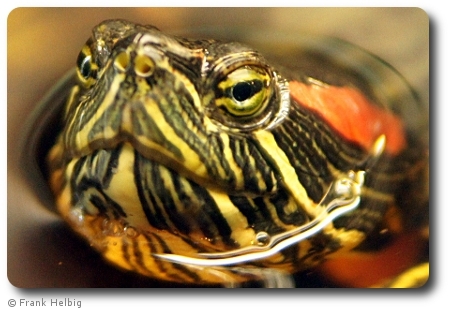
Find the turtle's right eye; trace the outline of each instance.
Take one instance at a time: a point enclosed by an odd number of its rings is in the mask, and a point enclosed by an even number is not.
[[[94,84],[97,76],[98,67],[93,58],[90,46],[88,44],[84,45],[79,54],[77,60],[77,66],[76,70],[78,78],[81,83],[84,87],[88,88]]]
[[[222,95],[216,98],[215,103],[218,107],[224,109],[227,113],[233,117],[249,119],[260,114],[268,104],[272,93],[271,74],[262,67],[246,65],[233,71],[226,76],[218,83],[216,92]]]

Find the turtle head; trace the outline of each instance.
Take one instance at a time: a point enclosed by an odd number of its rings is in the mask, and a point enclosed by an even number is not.
[[[70,157],[84,156],[98,149],[111,149],[122,143],[129,143],[144,157],[174,169],[204,185],[217,185],[232,191],[250,189],[259,192],[273,190],[276,181],[273,172],[253,142],[255,132],[269,129],[281,121],[289,104],[286,82],[272,69],[262,55],[245,45],[211,40],[185,39],[164,34],[152,26],[143,26],[121,20],[108,20],[93,28],[93,34],[82,49],[77,60],[78,85],[74,87],[66,109],[66,126],[63,133],[63,142]],[[245,173],[252,175],[251,185],[245,177]]]

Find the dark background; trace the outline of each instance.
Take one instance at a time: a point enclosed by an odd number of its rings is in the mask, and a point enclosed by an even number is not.
[[[24,124],[33,109],[45,93],[74,63],[79,50],[89,36],[92,27],[102,20],[112,18],[123,18],[146,24],[152,24],[167,32],[212,26],[224,29],[235,27],[244,30],[249,27],[263,31],[274,32],[325,34],[341,38],[360,46],[377,55],[391,64],[416,88],[424,103],[428,106],[429,86],[429,21],[426,12],[416,8],[189,8],[17,8],[10,13],[7,25],[7,165],[7,273],[9,281],[16,287],[51,287],[154,286],[159,284],[122,273],[104,264],[86,245],[71,234],[57,216],[46,208],[19,171],[19,145],[25,128]]]

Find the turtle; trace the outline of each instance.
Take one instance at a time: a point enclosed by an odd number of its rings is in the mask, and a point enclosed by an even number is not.
[[[309,39],[293,50],[279,44],[264,42],[257,47],[241,41],[170,35],[151,25],[143,25],[120,19],[111,19],[97,24],[76,58],[76,66],[46,99],[39,115],[41,129],[35,129],[31,144],[36,144],[35,159],[53,195],[57,211],[70,227],[109,262],[119,268],[163,281],[205,286],[212,285],[238,287],[250,281],[263,281],[265,286],[293,287],[292,274],[315,269],[338,279],[350,271],[361,256],[365,277],[371,277],[371,262],[389,270],[385,277],[361,283],[349,281],[344,286],[403,286],[423,286],[428,278],[428,149],[424,127],[416,125],[422,115],[419,97],[397,71],[382,60],[357,47],[337,39]],[[426,263],[414,273],[417,280],[393,280],[418,263]],[[399,255],[409,257],[401,260],[398,267],[387,267],[385,263]]]

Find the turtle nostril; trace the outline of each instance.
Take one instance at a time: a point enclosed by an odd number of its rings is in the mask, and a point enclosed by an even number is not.
[[[114,65],[119,71],[124,72],[126,71],[129,65],[130,60],[130,56],[129,55],[126,51],[123,51],[119,53],[114,60]]]
[[[143,77],[147,77],[153,74],[155,66],[153,60],[149,57],[145,55],[137,55],[134,61],[134,68],[136,75]]]

